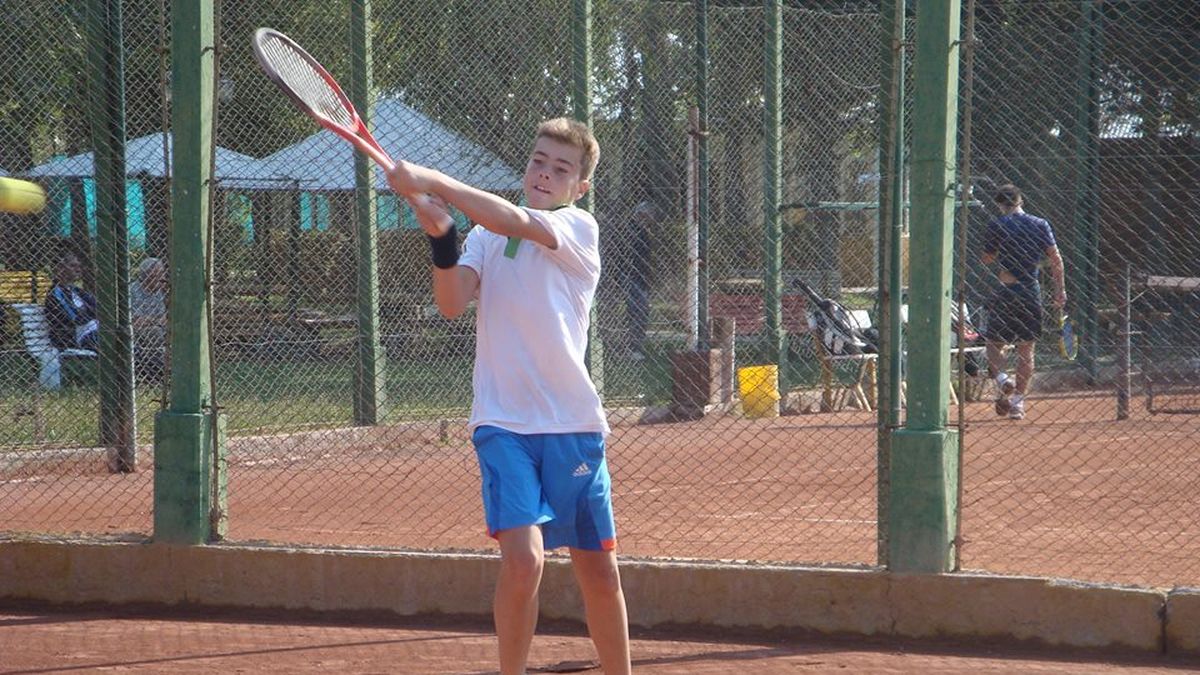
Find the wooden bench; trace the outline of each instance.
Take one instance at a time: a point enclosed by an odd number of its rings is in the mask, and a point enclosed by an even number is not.
[[[50,338],[49,326],[42,305],[31,303],[14,303],[10,306],[15,310],[18,316],[26,349],[39,364],[38,385],[44,389],[53,390],[61,388],[64,362],[68,360],[94,360],[97,355],[94,351],[82,349],[70,349],[60,350],[54,346]]]
[[[51,288],[52,282],[49,276],[42,272],[34,273],[22,270],[0,270],[0,301],[7,304],[16,303],[30,303],[35,302]]]

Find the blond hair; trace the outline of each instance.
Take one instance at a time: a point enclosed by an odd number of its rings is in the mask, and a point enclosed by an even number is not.
[[[538,126],[535,138],[545,137],[579,148],[581,152],[580,178],[586,180],[590,179],[599,159],[600,152],[599,145],[591,130],[585,124],[565,116],[544,121]]]

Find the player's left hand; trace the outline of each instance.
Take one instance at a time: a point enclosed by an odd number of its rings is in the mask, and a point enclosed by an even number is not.
[[[405,199],[412,209],[420,226],[429,236],[438,237],[445,235],[453,223],[446,203],[438,197],[426,193]]]

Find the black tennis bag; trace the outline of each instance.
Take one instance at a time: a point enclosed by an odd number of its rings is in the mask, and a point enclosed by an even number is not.
[[[809,301],[807,315],[809,329],[815,332],[829,353],[836,356],[869,353],[877,353],[878,349],[877,333],[872,329],[864,329],[859,327],[848,309],[834,299],[820,297],[807,283],[797,280],[794,285],[803,290]]]

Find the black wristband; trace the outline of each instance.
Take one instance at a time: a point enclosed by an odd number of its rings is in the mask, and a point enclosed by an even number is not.
[[[433,265],[440,269],[448,269],[456,266],[459,256],[456,227],[451,223],[449,230],[443,235],[439,237],[428,236],[431,247]]]

